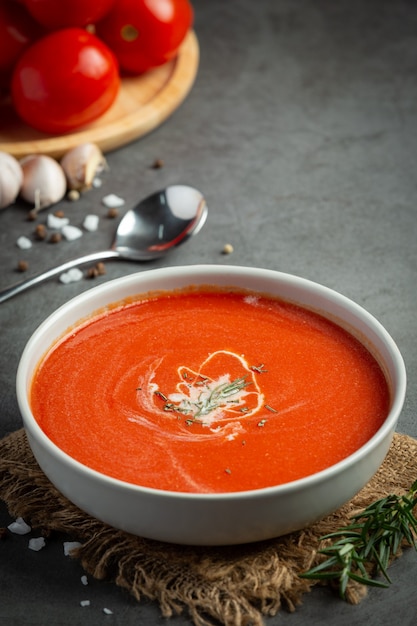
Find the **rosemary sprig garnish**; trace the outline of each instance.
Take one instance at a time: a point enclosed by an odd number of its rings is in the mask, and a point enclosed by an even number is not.
[[[193,416],[186,420],[187,425],[200,421],[199,418],[208,414],[212,411],[229,403],[240,402],[231,397],[235,395],[252,383],[247,381],[245,375],[232,381],[223,383],[211,388],[209,385],[209,379],[202,379],[202,384],[204,387],[199,394],[198,398],[193,400],[185,398],[179,403],[169,402],[166,396],[157,390],[154,395],[157,395],[166,402],[164,406],[164,411],[174,411],[185,415]]]
[[[329,558],[300,576],[307,579],[328,580],[333,579],[338,580],[340,596],[345,600],[347,587],[350,580],[369,586],[388,587],[391,582],[387,569],[390,563],[404,542],[417,550],[417,521],[413,511],[417,504],[417,481],[415,481],[406,495],[390,495],[376,501],[367,507],[360,513],[352,517],[352,523],[334,532],[321,537],[321,540],[331,539],[336,541],[318,552]],[[380,574],[384,580],[377,580],[373,578]]]
[[[229,397],[234,395],[239,392],[251,383],[246,381],[246,376],[238,378],[229,383],[224,383],[215,387],[207,394],[201,394],[199,399],[197,402],[193,403],[197,410],[194,415],[197,418],[201,416],[206,415],[226,402]]]

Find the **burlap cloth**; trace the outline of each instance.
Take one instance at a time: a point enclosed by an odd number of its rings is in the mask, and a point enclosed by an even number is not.
[[[348,522],[349,517],[375,500],[391,493],[401,494],[407,491],[417,477],[417,441],[406,435],[395,434],[390,450],[380,470],[359,494],[334,514],[306,529],[277,539],[241,546],[215,548],[178,546],[136,537],[114,529],[88,516],[73,505],[54,488],[39,468],[31,452],[23,430],[19,430],[0,441],[0,498],[4,500],[12,516],[21,516],[35,528],[39,528],[46,532],[60,532],[83,544],[74,556],[79,559],[86,572],[98,579],[110,580],[129,591],[139,602],[143,597],[159,602],[163,616],[168,617],[188,610],[189,616],[196,626],[220,623],[227,626],[262,625],[264,616],[274,616],[282,607],[292,612],[301,602],[301,597],[316,583],[299,578],[298,574],[310,568],[318,559],[319,538],[324,534],[335,530]],[[367,588],[354,584],[349,588],[348,601],[358,603],[365,594]]]

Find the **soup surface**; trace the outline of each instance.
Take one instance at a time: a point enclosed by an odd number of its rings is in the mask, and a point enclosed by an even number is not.
[[[386,380],[377,362],[363,345],[340,327],[317,314],[289,303],[254,293],[215,290],[207,287],[151,295],[142,299],[110,308],[76,327],[52,347],[38,365],[31,387],[31,405],[35,418],[48,437],[73,458],[94,469],[121,480],[159,489],[200,493],[241,491],[286,483],[324,469],[350,455],[374,435],[388,414],[390,399]]]

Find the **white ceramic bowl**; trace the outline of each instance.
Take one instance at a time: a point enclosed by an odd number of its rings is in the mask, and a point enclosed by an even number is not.
[[[355,303],[336,292],[305,279],[269,270],[227,266],[188,266],[140,272],[96,287],[71,300],[56,311],[34,332],[22,355],[17,374],[17,398],[30,445],[41,468],[51,481],[67,498],[89,514],[115,527],[143,537],[183,544],[217,545],[244,543],[271,538],[305,527],[335,510],[358,492],[377,471],[388,451],[405,397],[406,375],[402,357],[392,338],[376,319]],[[383,425],[371,439],[353,454],[327,469],[302,479],[279,486],[229,494],[197,494],[170,492],[137,486],[114,479],[86,467],[63,452],[44,434],[31,413],[28,394],[34,370],[45,349],[69,327],[103,306],[130,296],[152,290],[180,288],[190,285],[206,284],[241,287],[271,294],[312,309],[337,322],[362,341],[378,360],[384,372],[392,394],[391,409]]]

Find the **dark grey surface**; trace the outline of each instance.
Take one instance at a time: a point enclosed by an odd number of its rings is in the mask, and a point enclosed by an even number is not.
[[[197,30],[201,48],[201,64],[195,87],[184,104],[163,126],[142,139],[107,156],[111,171],[103,177],[103,188],[87,193],[78,204],[61,203],[73,224],[80,224],[86,211],[103,215],[98,233],[86,233],[80,241],[55,245],[37,242],[27,254],[14,245],[18,235],[31,234],[34,226],[26,221],[27,206],[19,204],[0,213],[0,287],[6,287],[21,276],[14,270],[20,257],[29,260],[31,273],[110,244],[115,223],[105,218],[101,198],[109,192],[123,196],[129,209],[135,200],[167,184],[181,182],[192,184],[205,192],[211,213],[202,232],[164,261],[140,266],[130,263],[108,263],[106,277],[64,286],[53,280],[0,306],[0,436],[22,427],[15,397],[14,380],[20,353],[35,327],[56,307],[94,284],[142,269],[169,264],[220,263],[266,267],[297,274],[332,287],[364,306],[384,324],[402,351],[408,372],[408,394],[398,429],[416,437],[417,338],[416,334],[417,206],[416,169],[417,145],[417,10],[413,0],[261,0],[195,1]],[[80,583],[81,567],[63,555],[62,540],[53,540],[38,554],[27,549],[28,538],[15,536],[0,543],[0,624],[33,625],[159,624],[162,620],[157,605],[139,604],[112,584],[90,580],[87,588]],[[373,590],[359,607],[350,607],[325,590],[314,590],[295,614],[282,612],[267,624],[328,626],[415,624],[417,619],[417,556],[410,550],[392,568],[393,587],[385,591]],[[3,504],[0,509],[0,527],[11,522]],[[221,255],[223,245],[230,242],[235,250],[231,256]],[[156,157],[164,160],[165,167],[156,171],[150,167]],[[173,626],[190,624],[185,615],[169,622]],[[90,598],[90,608],[80,608],[79,601]],[[112,609],[113,615],[104,615],[103,606]]]

